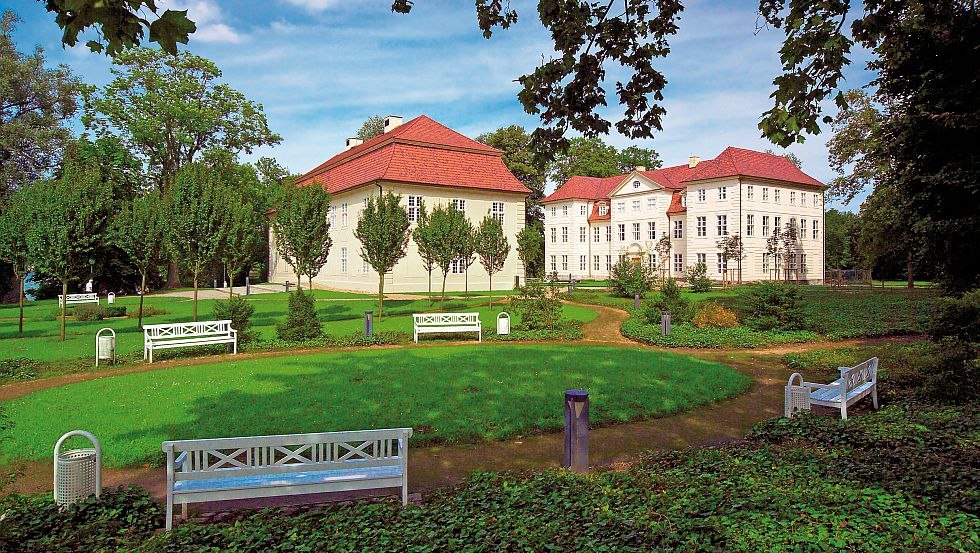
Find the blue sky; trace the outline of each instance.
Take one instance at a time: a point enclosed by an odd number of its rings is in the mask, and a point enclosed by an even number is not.
[[[390,0],[157,0],[169,8],[186,9],[199,26],[187,48],[218,63],[227,83],[264,105],[271,128],[283,136],[281,145],[256,151],[251,157],[270,154],[295,172],[304,172],[342,149],[344,142],[368,116],[395,114],[410,118],[423,113],[469,136],[514,123],[534,129],[537,119],[525,113],[516,98],[518,76],[531,71],[551,50],[549,36],[538,20],[534,1],[511,0],[521,17],[518,24],[486,41],[478,29],[472,0],[419,0],[409,16],[390,13]],[[668,59],[659,63],[667,77],[664,130],[651,139],[634,141],[614,133],[605,140],[619,147],[635,144],[656,149],[668,164],[683,163],[690,154],[709,159],[730,145],[761,150],[774,147],[760,137],[756,126],[761,113],[770,107],[771,82],[779,69],[778,51],[783,33],[769,28],[756,33],[756,1],[687,1]],[[35,0],[2,0],[2,7],[16,10],[23,20],[14,38],[23,52],[41,44],[51,62],[68,64],[87,82],[98,85],[109,81],[109,60],[82,47],[62,49],[59,28]],[[827,164],[826,132],[790,149],[804,161],[804,171],[827,183],[835,176]],[[864,86],[874,77],[864,69],[868,53],[857,51],[846,74],[848,89]],[[613,104],[602,114],[615,119],[622,110]],[[846,209],[856,209],[857,200]]]

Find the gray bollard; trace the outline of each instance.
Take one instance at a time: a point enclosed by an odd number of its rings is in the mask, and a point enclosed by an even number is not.
[[[373,310],[365,310],[364,313],[364,337],[371,337],[373,334]]]
[[[289,293],[290,291],[290,282],[287,280],[284,285],[285,285],[285,289],[286,293]]]
[[[217,289],[217,281],[215,278],[213,281],[213,288]]]
[[[250,295],[250,280],[248,276],[246,276],[245,279],[245,294],[246,296]]]
[[[565,419],[564,438],[564,449],[562,461],[562,466],[578,473],[588,473],[589,461],[589,403],[588,392],[584,390],[566,390],[564,400],[564,415]]]
[[[670,335],[671,325],[671,317],[669,311],[662,311],[661,316],[662,334],[665,336]]]
[[[635,293],[634,298],[634,309],[639,309],[640,307],[640,295],[639,293]]]

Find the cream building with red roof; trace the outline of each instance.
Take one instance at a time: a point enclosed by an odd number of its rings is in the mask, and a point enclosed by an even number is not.
[[[730,146],[714,159],[704,161],[693,155],[687,164],[651,170],[640,167],[628,174],[604,178],[574,176],[543,200],[545,211],[545,270],[565,277],[606,279],[613,264],[622,258],[644,263],[673,277],[684,278],[695,263],[704,262],[713,280],[731,279],[753,281],[777,277],[808,282],[823,281],[824,253],[824,184],[804,173],[784,157]],[[725,262],[717,243],[731,234],[741,236],[744,246],[744,259]],[[777,257],[768,253],[767,244],[775,229],[794,229],[795,240],[779,241],[782,252]],[[664,236],[668,236],[672,245],[668,259],[658,259],[655,245]]]
[[[451,205],[463,211],[474,226],[489,214],[501,219],[511,250],[502,271],[493,276],[493,289],[510,289],[524,273],[516,251],[516,237],[525,225],[525,199],[530,192],[504,165],[501,151],[466,137],[423,115],[403,123],[401,117],[389,116],[385,119],[384,133],[366,142],[348,138],[346,149],[305,174],[297,181],[298,185],[321,185],[331,193],[330,229],[332,244],[327,264],[313,279],[314,285],[342,290],[377,291],[378,275],[360,256],[361,245],[353,232],[369,197],[388,191],[401,195],[414,229],[421,202],[429,212],[436,204]],[[407,254],[385,278],[385,292],[415,292],[428,290],[428,275],[414,242],[410,240]],[[470,290],[487,290],[489,285],[487,274],[477,260],[467,271],[464,263],[454,262],[446,282],[446,290],[461,291],[468,285]],[[296,281],[294,269],[280,259],[270,233],[270,280],[275,282]],[[433,290],[441,289],[441,271],[433,269]]]

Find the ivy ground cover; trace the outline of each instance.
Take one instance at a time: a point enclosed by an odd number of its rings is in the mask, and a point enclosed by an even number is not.
[[[160,443],[165,440],[397,427],[415,427],[414,444],[475,442],[557,430],[563,425],[562,391],[575,388],[590,390],[592,423],[599,425],[673,414],[746,391],[751,379],[724,365],[670,353],[608,347],[500,345],[371,350],[262,358],[169,369],[104,378],[45,390],[4,403],[2,407],[12,426],[3,444],[3,461],[48,459],[53,445],[61,433],[78,427],[93,431],[102,440],[107,466],[122,466],[161,462]]]

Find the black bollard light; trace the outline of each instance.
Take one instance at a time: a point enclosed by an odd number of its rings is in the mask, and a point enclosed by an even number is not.
[[[640,294],[635,292],[634,297],[634,309],[639,309],[640,307]]]
[[[364,313],[364,337],[371,337],[373,334],[373,310],[365,310]]]
[[[661,315],[662,333],[665,336],[670,335],[671,327],[671,317],[669,311],[662,311]]]
[[[249,276],[245,276],[245,294],[246,296],[250,295],[250,281]]]
[[[578,473],[587,473],[589,464],[589,401],[588,392],[584,390],[566,390],[564,397],[564,415],[565,419],[564,438],[564,449],[562,461],[562,466]]]

